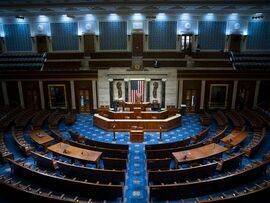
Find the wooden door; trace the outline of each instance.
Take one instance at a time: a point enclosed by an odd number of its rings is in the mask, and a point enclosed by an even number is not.
[[[48,36],[42,35],[38,36],[36,36],[37,52],[39,53],[48,52],[47,37]]]
[[[0,54],[4,52],[4,38],[2,37],[0,37]]]
[[[238,52],[240,52],[241,48],[241,41],[242,35],[238,34],[232,34],[230,37],[230,42],[229,51]]]
[[[192,34],[184,34],[186,35],[182,35],[181,38],[181,51],[187,53],[187,54],[191,54],[192,50]]]
[[[186,90],[186,112],[191,113],[192,113],[196,112],[197,100],[197,91],[195,90]]]
[[[13,107],[19,106],[21,104],[20,99],[19,93],[18,82],[16,81],[7,81],[6,84],[8,97],[9,101],[9,105]]]
[[[90,95],[89,90],[79,90],[79,101],[80,101],[79,105],[79,109],[80,113],[90,113]]]
[[[133,56],[142,56],[143,54],[143,33],[133,33],[132,36],[132,52]]]
[[[1,106],[4,105],[4,96],[2,90],[2,84],[0,81],[0,104]]]
[[[82,37],[84,37],[84,51],[86,56],[90,56],[90,54],[95,52],[95,35],[93,34],[86,34]]]
[[[26,108],[32,108],[37,111],[38,110],[40,109],[39,102],[39,95],[37,91],[35,90],[27,90],[26,94],[25,103]]]

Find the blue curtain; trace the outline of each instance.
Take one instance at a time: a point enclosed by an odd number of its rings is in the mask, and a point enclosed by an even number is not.
[[[51,23],[52,44],[53,51],[54,50],[56,51],[61,50],[77,50],[79,49],[78,34],[78,24],[77,22],[74,22],[70,23]]]
[[[4,24],[3,27],[5,35],[5,42],[7,50],[8,51],[32,51],[32,47],[30,29],[30,25],[28,24]]]
[[[224,49],[226,32],[226,22],[203,21],[202,21],[199,22],[198,30],[199,34],[198,39],[198,45],[199,43],[201,49],[209,49],[218,50],[216,49],[222,50]]]
[[[249,22],[248,25],[248,32],[246,48],[249,49],[270,49],[270,22]]]
[[[99,22],[99,31],[100,45],[100,49],[103,50],[126,50],[127,48],[127,22]]]
[[[175,21],[150,21],[149,24],[149,31],[148,44],[149,49],[176,49],[176,44],[177,26],[177,22]]]

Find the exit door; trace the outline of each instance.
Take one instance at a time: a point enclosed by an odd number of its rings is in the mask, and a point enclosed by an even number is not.
[[[192,35],[182,35],[181,38],[181,51],[182,51],[188,54],[191,54],[192,50]]]
[[[89,113],[90,111],[90,105],[89,94],[89,90],[79,90],[79,107],[80,113]]]

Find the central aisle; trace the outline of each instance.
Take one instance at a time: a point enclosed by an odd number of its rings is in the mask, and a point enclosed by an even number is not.
[[[124,202],[131,203],[145,203],[149,202],[148,199],[148,192],[147,175],[146,160],[145,149],[145,145],[141,143],[131,143],[129,146],[129,151],[127,169],[126,181],[126,185],[124,195]]]

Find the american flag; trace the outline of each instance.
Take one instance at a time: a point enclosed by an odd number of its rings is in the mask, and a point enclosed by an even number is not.
[[[143,102],[144,94],[144,80],[131,80],[131,102],[135,102],[136,100],[136,94],[139,93],[141,94],[142,101],[140,102]]]

